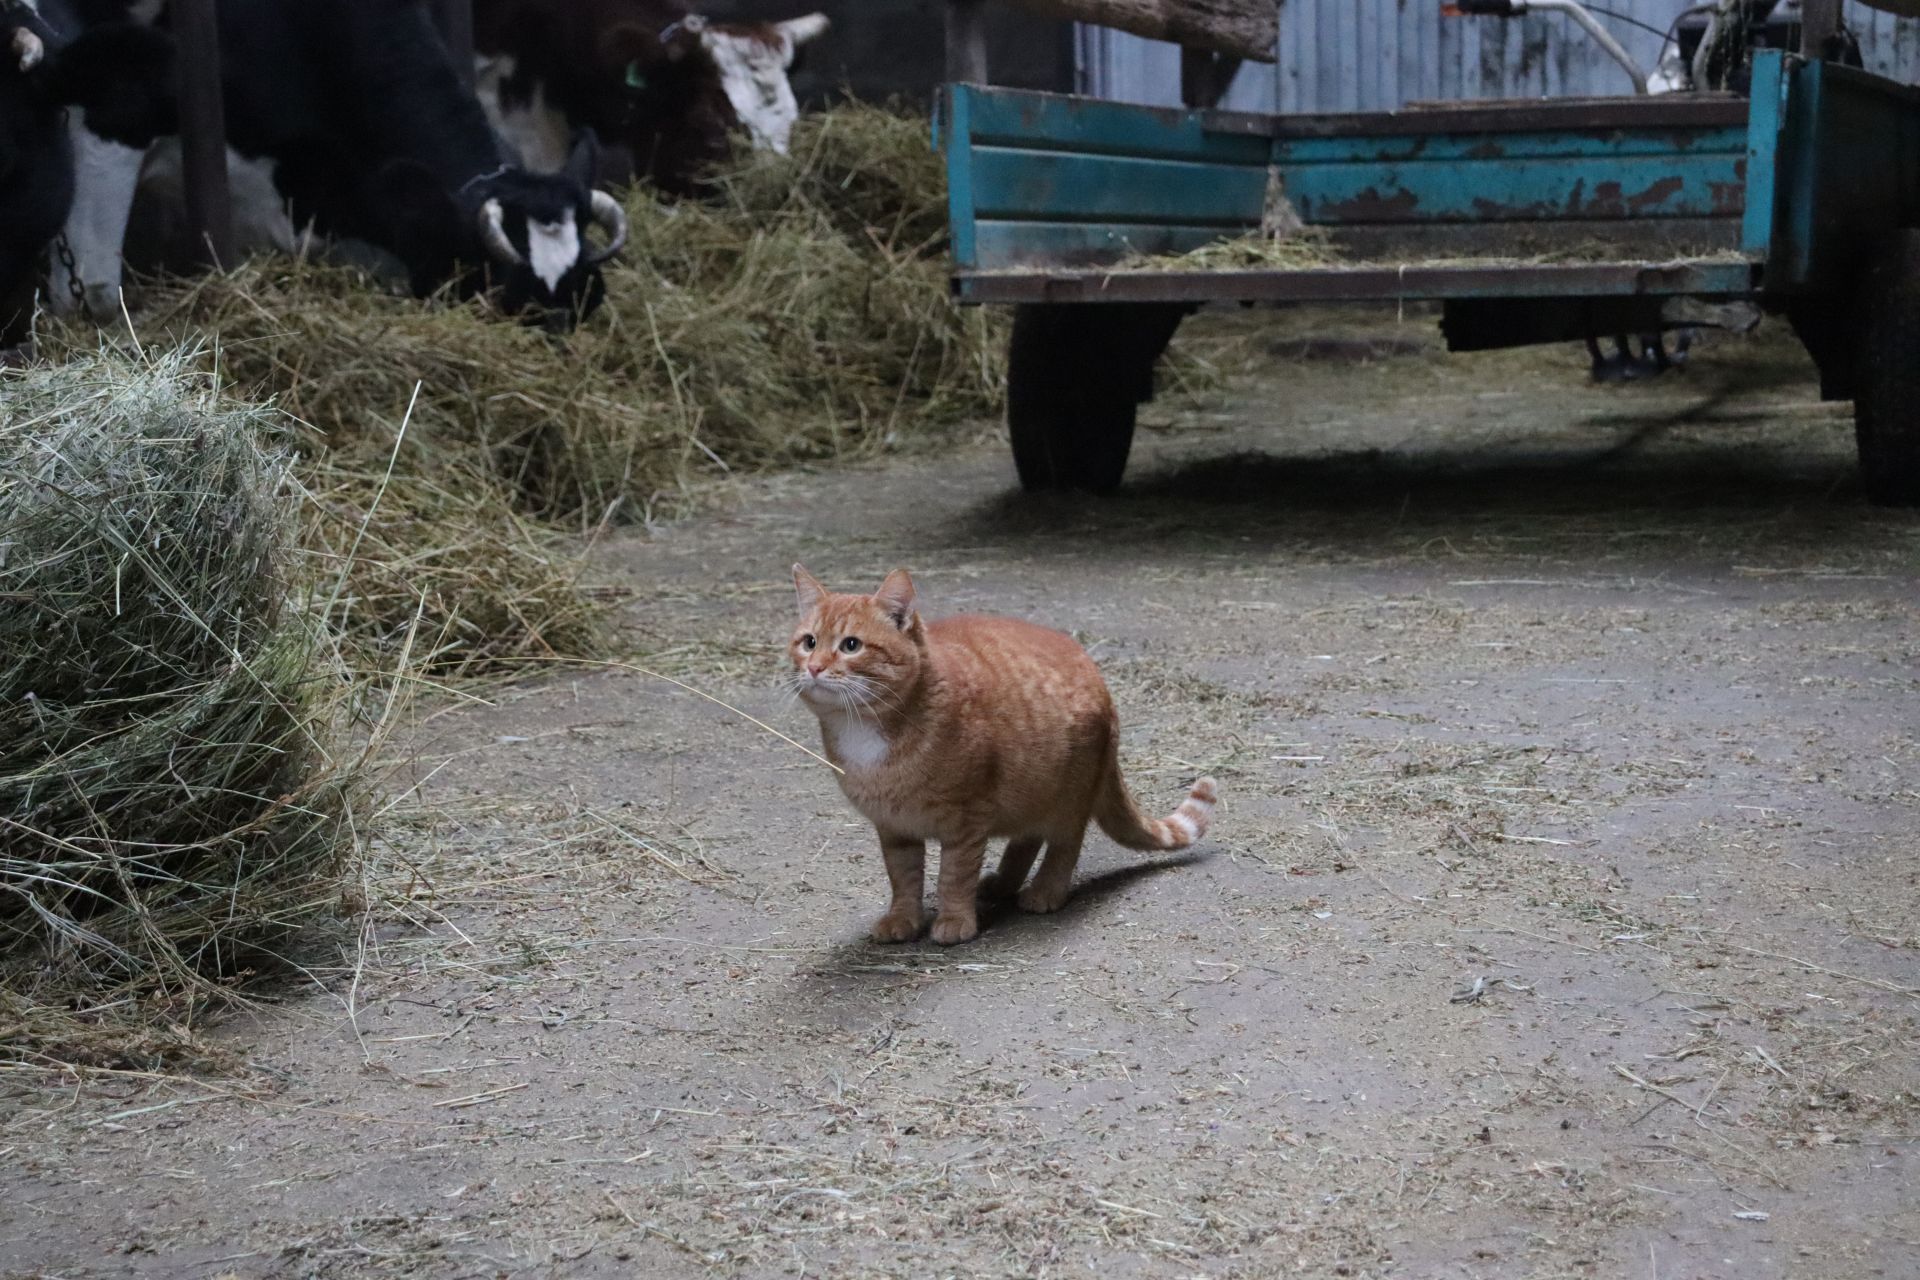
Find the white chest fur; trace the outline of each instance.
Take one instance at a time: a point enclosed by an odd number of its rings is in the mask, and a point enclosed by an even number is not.
[[[869,772],[881,766],[888,757],[889,743],[872,722],[849,714],[823,719],[823,726],[830,749],[842,767],[854,773]]]

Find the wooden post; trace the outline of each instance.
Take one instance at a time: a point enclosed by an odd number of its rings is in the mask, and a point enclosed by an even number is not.
[[[1189,108],[1212,109],[1224,98],[1242,64],[1242,58],[1202,49],[1182,47],[1180,68],[1182,103]]]
[[[434,0],[437,22],[463,84],[472,89],[476,78],[472,0]]]
[[[1800,52],[1807,59],[1823,59],[1830,56],[1831,46],[1838,33],[1840,21],[1841,0],[1802,0],[1801,9],[1802,26]]]
[[[216,266],[234,266],[224,109],[215,0],[172,0],[172,25],[177,44],[177,74],[187,232],[196,251]]]
[[[984,0],[946,0],[946,79],[951,82],[989,84],[984,23]]]

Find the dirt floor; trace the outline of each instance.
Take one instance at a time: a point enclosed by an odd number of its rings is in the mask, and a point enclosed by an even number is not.
[[[1147,805],[1163,812],[1206,770],[1226,797],[1214,833],[1191,857],[1155,862],[1092,839],[1074,902],[1054,918],[1001,914],[968,946],[875,947],[863,939],[886,894],[877,848],[818,763],[738,716],[634,670],[585,670],[426,709],[407,793],[385,813],[364,932],[315,964],[319,983],[217,1033],[254,1061],[248,1077],[0,1075],[0,1275],[77,1277],[891,1276],[1920,1277],[1920,519],[1862,503],[1845,408],[1821,404],[1807,363],[1777,336],[1717,342],[1683,376],[1600,389],[1573,350],[1442,359],[1426,319],[1290,317],[1270,331],[1289,342],[1226,393],[1147,405],[1127,491],[1113,500],[1020,497],[1003,444],[730,485],[708,514],[603,546],[642,661],[811,742],[811,717],[774,696],[796,558],[841,588],[911,566],[929,612],[1004,611],[1073,630],[1104,665],[1122,711],[1126,768]]]

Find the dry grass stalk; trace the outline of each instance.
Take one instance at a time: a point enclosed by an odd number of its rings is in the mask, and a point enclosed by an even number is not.
[[[406,673],[445,679],[500,673],[527,659],[599,655],[608,645],[603,602],[581,582],[585,559],[577,544],[520,516],[498,478],[474,469],[438,476],[402,468],[389,475],[359,451],[319,451],[300,468],[309,495],[300,545],[329,596],[322,613],[351,667],[365,671],[391,671],[407,648]]]

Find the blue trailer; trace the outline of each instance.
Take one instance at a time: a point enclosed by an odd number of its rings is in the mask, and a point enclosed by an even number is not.
[[[1431,105],[1363,115],[1270,115],[1148,107],[956,82],[944,88],[935,125],[949,177],[952,290],[962,304],[1014,304],[1007,418],[1023,486],[1111,491],[1123,475],[1138,404],[1150,395],[1152,368],[1183,317],[1202,304],[1436,300],[1449,350],[1480,350],[1617,333],[1649,333],[1693,322],[1712,306],[1744,301],[1785,316],[1813,355],[1825,398],[1853,400],[1865,490],[1877,503],[1920,505],[1920,91],[1823,58],[1755,49],[1748,94],[1701,92],[1627,98]],[[1137,269],[1140,258],[1175,254],[1273,227],[1277,209],[1338,251],[1335,260],[1245,268]]]

